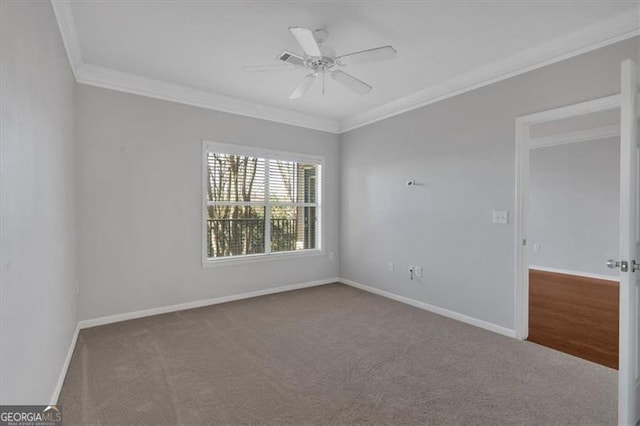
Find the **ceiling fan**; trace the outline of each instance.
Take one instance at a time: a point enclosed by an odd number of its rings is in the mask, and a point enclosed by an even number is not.
[[[325,78],[327,74],[333,79],[356,93],[363,95],[371,91],[373,87],[355,77],[336,68],[354,64],[396,59],[396,50],[391,46],[385,46],[352,53],[340,56],[336,56],[335,52],[324,43],[329,34],[325,29],[318,29],[314,31],[299,27],[290,27],[289,29],[300,45],[305,54],[299,55],[286,50],[276,57],[285,64],[246,66],[242,70],[249,72],[262,72],[287,69],[305,69],[310,71],[290,95],[288,99],[297,99],[302,97],[309,89],[317,78],[322,80],[322,93],[325,93]]]

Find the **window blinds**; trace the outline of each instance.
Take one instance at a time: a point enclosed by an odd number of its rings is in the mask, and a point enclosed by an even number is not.
[[[211,148],[206,150],[206,202],[207,214],[206,257],[212,259],[318,249],[319,217],[319,202],[320,164],[316,161],[269,158],[268,154],[242,155],[225,153]]]

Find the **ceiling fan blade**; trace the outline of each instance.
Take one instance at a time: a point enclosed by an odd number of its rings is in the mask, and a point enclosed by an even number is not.
[[[270,71],[289,70],[294,70],[297,68],[291,65],[283,64],[271,64],[269,65],[265,65],[243,66],[242,69],[243,71],[248,72],[266,72]]]
[[[344,72],[337,70],[339,71],[332,71],[331,74],[332,78],[340,83],[346,87],[359,94],[364,95],[372,90],[372,86],[371,86],[352,76]]]
[[[299,27],[290,27],[289,29],[292,34],[296,39],[306,54],[310,56],[320,57],[322,54],[320,50],[317,42],[312,31],[308,29]]]
[[[310,74],[305,77],[302,81],[296,88],[289,97],[289,99],[298,99],[302,97],[306,93],[313,83],[316,78],[314,74]]]
[[[376,48],[357,52],[356,52],[338,57],[336,59],[341,65],[350,65],[378,61],[391,60],[396,58],[397,54],[396,50],[391,46],[384,46]]]

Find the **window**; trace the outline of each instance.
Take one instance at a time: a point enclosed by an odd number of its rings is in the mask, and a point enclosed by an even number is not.
[[[282,255],[303,252],[320,251],[321,207],[321,176],[322,158],[216,143],[204,142],[204,237],[203,257],[205,262],[236,258],[260,257],[278,254]]]

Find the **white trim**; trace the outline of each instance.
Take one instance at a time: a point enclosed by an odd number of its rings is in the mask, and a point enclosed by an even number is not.
[[[268,106],[167,82],[126,73],[115,70],[84,63],[80,42],[72,8],[70,0],[51,0],[52,5],[71,67],[77,82],[84,84],[175,102],[198,107],[226,112],[239,115],[328,132],[333,133],[339,133],[340,125],[339,121],[276,107]]]
[[[515,338],[515,331],[511,329],[504,327],[472,317],[453,311],[413,299],[402,296],[350,280],[343,278],[338,278],[339,282],[352,287],[388,298],[418,308],[446,317],[497,333],[509,337]]]
[[[237,206],[262,207],[266,204],[261,201],[237,201],[239,202],[231,201],[207,201],[207,206]],[[272,201],[269,203],[273,206],[288,207],[317,207],[316,203],[294,202],[286,202]],[[266,175],[265,178],[266,181]]]
[[[529,298],[529,282],[528,278],[529,260],[528,251],[524,242],[527,240],[527,219],[529,192],[529,155],[531,148],[530,127],[534,124],[620,108],[621,102],[621,94],[605,97],[518,117],[515,121],[516,133],[516,183],[515,192],[516,200],[515,223],[515,239],[514,302],[515,330],[517,338],[525,340],[528,336]]]
[[[515,163],[516,176],[515,183],[515,197],[516,201],[514,222],[515,234],[514,285],[514,327],[517,339],[525,340],[528,336],[528,324],[529,320],[528,299],[529,286],[528,277],[528,259],[526,245],[527,215],[523,213],[528,211],[529,167],[529,160],[530,150],[527,143],[530,133],[529,127],[522,119],[516,118],[516,148]]]
[[[638,135],[639,126],[638,119],[640,101],[638,91],[639,76],[637,63],[631,59],[625,59],[621,65],[621,115],[620,162],[620,219],[619,223],[620,237],[619,260],[630,262],[638,260],[638,242],[640,238],[640,229],[638,225],[639,205],[638,188],[640,153]],[[639,314],[640,307],[639,277],[634,273],[633,268],[620,274],[619,299],[619,336],[618,423],[626,425],[637,425],[640,417],[639,344],[638,340]]]
[[[427,88],[412,94],[364,112],[356,114],[342,121],[340,131],[345,132],[409,111],[447,99],[549,65],[640,35],[640,24],[638,16],[638,9],[632,9],[626,12],[581,29],[546,43],[523,50],[516,54],[477,68],[435,86]]]
[[[271,252],[271,206],[268,204],[271,200],[271,172],[270,167],[271,161],[266,158],[265,165],[265,170],[264,183],[265,187],[264,196],[264,207],[265,211],[264,218],[265,222],[264,229],[264,254],[268,259]],[[204,253],[203,254],[204,261],[212,261],[206,257]],[[207,240],[207,247],[209,243]]]
[[[640,28],[637,9],[612,17],[549,42],[522,51],[517,54],[475,69],[455,78],[377,107],[354,115],[341,121],[270,106],[262,105],[180,85],[125,73],[84,63],[70,0],[51,0],[70,63],[77,81],[81,83],[189,105],[333,133],[342,133],[473,90],[588,52],[640,35]]]
[[[556,108],[525,115],[517,118],[521,123],[529,126],[545,122],[557,120],[609,110],[620,109],[621,97],[620,93],[608,96],[563,106]]]
[[[201,198],[202,202],[201,209],[201,231],[200,235],[201,239],[201,265],[204,267],[207,261],[208,245],[207,237],[208,233],[208,192],[207,188],[208,184],[208,146],[206,141],[203,141],[202,148],[201,171]]]
[[[529,139],[529,145],[530,149],[534,149],[575,143],[586,142],[594,140],[601,140],[620,136],[620,127],[616,125],[608,126],[565,133],[542,137],[533,138]]]
[[[76,71],[77,81],[80,83],[143,96],[244,116],[333,133],[339,133],[339,122],[332,119],[319,117],[304,113],[256,103],[172,83],[87,64],[83,64]]]
[[[325,254],[324,250],[320,248],[316,249],[297,250],[280,252],[274,252],[236,256],[213,258],[204,258],[202,264],[202,268],[211,268],[229,266],[242,265],[250,263],[257,263],[273,261],[291,260],[300,258],[324,256]]]
[[[185,310],[224,303],[246,299],[273,294],[295,290],[318,286],[339,282],[339,278],[331,278],[320,280],[303,283],[287,285],[266,289],[214,298],[197,300],[178,304],[113,315],[86,320],[79,321],[79,328],[82,329],[145,317]]]
[[[268,261],[283,260],[300,257],[321,256],[325,255],[323,226],[324,220],[322,205],[324,187],[323,182],[323,173],[325,157],[321,156],[275,150],[245,145],[232,144],[203,140],[202,161],[202,182],[201,234],[202,242],[201,264],[203,268]],[[265,223],[269,224],[271,217],[271,206],[316,207],[316,248],[311,249],[276,252],[271,252],[271,231],[270,226],[265,226],[265,249],[264,253],[216,258],[207,257],[208,249],[207,232],[208,206],[219,204],[208,200],[207,185],[208,152],[218,152],[226,154],[256,157],[265,159],[265,198],[263,202],[223,202],[222,205],[245,205],[265,207]],[[280,160],[314,164],[316,168],[316,203],[292,203],[274,202],[270,200],[269,169],[271,160]]]
[[[77,323],[70,345],[57,382],[50,401],[49,405],[56,405],[69,367],[76,344],[78,338],[80,327],[79,323]]]
[[[263,157],[270,159],[289,161],[306,162],[319,165],[323,164],[325,158],[322,156],[287,151],[283,151],[249,145],[220,142],[207,140],[203,140],[204,147],[209,150],[232,155]]]
[[[71,7],[71,2],[66,0],[51,0],[51,3],[61,35],[64,46],[67,53],[72,71],[77,81],[77,71],[84,63],[82,56],[81,48],[76,26],[73,11]]]
[[[606,275],[593,273],[561,269],[535,265],[530,265],[528,269],[533,270],[562,274],[566,275],[570,275],[582,277],[617,282],[621,281],[619,277],[610,276]]]

